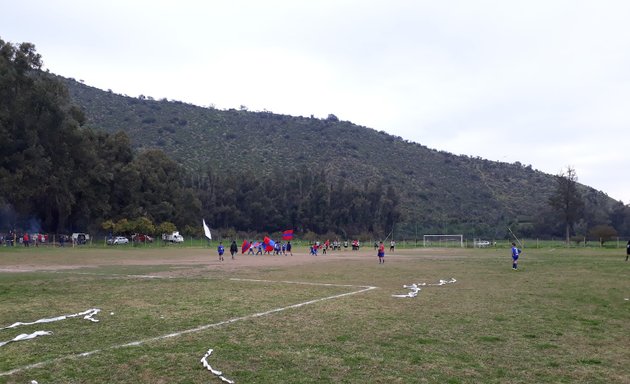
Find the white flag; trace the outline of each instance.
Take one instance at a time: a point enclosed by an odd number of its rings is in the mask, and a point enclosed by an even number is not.
[[[206,224],[204,219],[202,219],[204,230],[205,235],[209,240],[213,239],[211,237],[211,233],[209,228]]]

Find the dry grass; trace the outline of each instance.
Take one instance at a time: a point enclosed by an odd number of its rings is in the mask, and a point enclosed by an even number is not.
[[[0,253],[0,326],[81,311],[93,307],[101,308],[99,324],[77,319],[0,331],[0,341],[37,330],[49,330],[55,334],[0,347],[0,382],[23,383],[34,379],[41,383],[134,382],[168,383],[219,382],[198,361],[208,348],[216,349],[209,362],[236,382],[347,383],[546,383],[625,383],[629,381],[630,309],[629,264],[616,251],[561,249],[526,250],[518,272],[512,271],[508,250],[442,249],[403,250],[386,256],[386,265],[379,265],[373,251],[348,252],[312,257],[301,251],[293,257],[269,256],[242,256],[219,263],[211,249],[178,248],[170,249],[126,249],[23,250]],[[390,295],[407,292],[401,285],[420,282],[433,283],[454,276],[457,284],[425,287],[415,299],[394,299]],[[366,285],[379,287],[370,291],[331,299],[255,317],[250,315],[359,290]],[[286,281],[353,285],[353,287],[293,284]],[[175,337],[163,338],[171,333],[198,329]],[[276,282],[232,280],[234,278],[267,280]],[[143,341],[139,346],[122,346],[133,341]],[[78,355],[95,350],[89,357]]]

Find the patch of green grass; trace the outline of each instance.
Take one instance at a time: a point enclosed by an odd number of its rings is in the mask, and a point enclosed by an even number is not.
[[[411,251],[388,259],[388,264],[380,267],[372,257],[283,266],[278,264],[223,270],[178,265],[178,254],[162,258],[134,250],[127,253],[116,250],[88,250],[80,257],[97,259],[107,264],[85,269],[12,273],[0,272],[0,328],[14,323],[73,313],[95,307],[103,309],[96,324],[79,318],[0,331],[0,342],[36,330],[50,330],[53,334],[0,347],[0,382],[99,382],[118,383],[137,382],[170,383],[211,382],[216,379],[198,362],[208,348],[215,349],[208,362],[235,382],[346,383],[388,382],[465,383],[586,383],[621,382],[630,375],[628,359],[630,305],[624,300],[630,288],[625,269],[614,254],[589,250],[567,253],[527,250],[522,273],[511,273],[509,256],[490,250]],[[361,289],[356,287],[329,286],[230,280],[231,276],[265,280],[378,286],[374,290],[273,312],[262,313]],[[78,255],[47,251],[28,258],[28,264],[57,265],[77,263]],[[424,287],[415,299],[396,299],[390,295],[404,292],[401,285],[420,282],[433,283],[454,276],[457,284]],[[0,265],[16,265],[14,256],[0,259]],[[158,275],[166,278],[143,278],[139,275]],[[161,261],[151,265],[151,257]]]
[[[588,365],[597,365],[602,364],[602,361],[598,359],[581,359],[577,361],[581,364]]]
[[[478,340],[484,342],[493,342],[491,343],[503,341],[501,337],[495,336],[482,336],[478,337]]]
[[[536,345],[536,348],[542,350],[554,349],[558,348],[558,346],[554,344],[550,343],[542,343]]]

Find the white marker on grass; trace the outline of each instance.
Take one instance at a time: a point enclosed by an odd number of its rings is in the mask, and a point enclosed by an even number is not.
[[[12,342],[14,342],[32,339],[39,336],[50,335],[52,334],[52,332],[46,331],[36,331],[36,332],[29,334],[21,334],[10,340],[2,342],[0,342],[0,346],[2,346]]]
[[[54,322],[76,317],[83,316],[84,319],[94,322],[100,321],[92,317],[100,312],[100,309],[93,308],[82,312],[68,315],[63,315],[51,318],[46,318],[37,320],[33,322],[17,322],[11,325],[6,327],[0,328],[0,330],[15,328],[19,326]]]
[[[420,290],[421,290],[420,286],[438,286],[455,283],[457,280],[453,278],[449,279],[451,280],[446,280],[440,279],[438,284],[434,284],[420,283],[408,285],[403,285],[403,288],[409,289],[411,291],[406,294],[400,294],[392,295],[392,297],[401,298],[415,298]]]
[[[209,349],[203,357],[202,356],[201,362],[204,367],[205,368],[209,371],[216,376],[217,376],[223,381],[229,384],[234,384],[235,382],[231,380],[224,377],[222,372],[217,370],[213,369],[207,361],[207,358],[212,354],[213,350],[214,349]]]

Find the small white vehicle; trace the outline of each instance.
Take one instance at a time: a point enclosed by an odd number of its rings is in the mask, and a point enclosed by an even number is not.
[[[475,247],[482,248],[487,247],[491,245],[490,241],[480,240],[475,242]]]
[[[174,232],[170,234],[162,234],[162,240],[167,242],[176,243],[183,243],[184,241],[184,237],[177,231]]]
[[[128,238],[122,236],[118,236],[116,237],[110,238],[107,240],[107,244],[111,245],[124,244],[128,244],[129,242]]]

